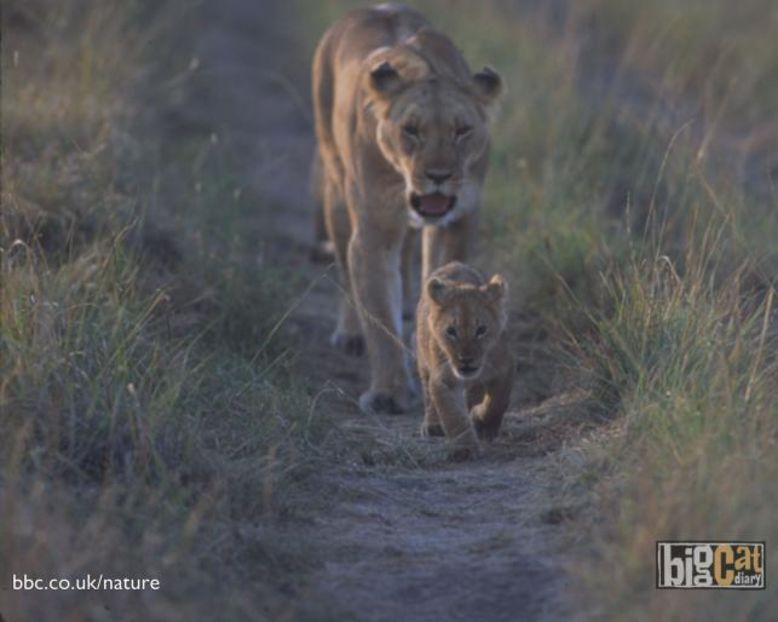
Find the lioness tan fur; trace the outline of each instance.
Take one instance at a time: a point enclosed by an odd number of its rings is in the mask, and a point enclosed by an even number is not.
[[[401,335],[403,287],[400,268],[402,255],[410,258],[408,227],[422,228],[422,276],[448,260],[465,258],[476,222],[488,160],[489,142],[487,111],[501,89],[500,77],[489,68],[474,74],[448,37],[432,29],[419,13],[401,5],[387,4],[353,11],[328,28],[315,52],[312,74],[315,121],[326,228],[334,245],[344,296],[332,342],[348,353],[360,354],[366,345],[371,369],[371,386],[359,399],[362,409],[371,412],[402,412],[407,408],[412,387]]]
[[[421,434],[430,436],[446,434],[451,444],[451,454],[454,459],[464,459],[478,453],[478,439],[493,440],[498,434],[505,411],[509,403],[514,370],[514,363],[506,336],[506,309],[507,285],[501,276],[495,275],[487,283],[476,270],[458,262],[452,262],[432,273],[423,288],[416,317],[417,362],[424,395],[424,420]]]

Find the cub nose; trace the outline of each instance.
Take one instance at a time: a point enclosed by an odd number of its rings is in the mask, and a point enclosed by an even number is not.
[[[474,361],[474,357],[467,357],[462,356],[458,357],[459,362],[462,367],[471,367]]]
[[[441,184],[447,180],[452,177],[452,173],[436,170],[428,170],[426,173],[426,177],[431,180],[438,185]]]

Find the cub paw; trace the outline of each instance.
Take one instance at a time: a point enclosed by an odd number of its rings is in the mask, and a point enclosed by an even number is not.
[[[448,449],[448,460],[452,462],[461,462],[471,460],[477,458],[479,455],[479,449],[477,445],[463,445],[461,446],[453,446]]]
[[[363,355],[365,351],[365,344],[363,336],[359,334],[349,334],[336,331],[331,338],[332,345],[338,350],[349,356],[353,356],[358,357]]]
[[[472,418],[474,428],[479,439],[491,442],[498,436],[501,425],[501,418],[498,418],[486,421],[476,417]]]
[[[407,411],[407,404],[405,400],[386,392],[375,391],[369,391],[364,393],[360,396],[359,403],[360,409],[366,414],[401,414]]]
[[[467,429],[450,441],[448,448],[448,458],[450,461],[457,462],[474,459],[478,457],[480,453],[479,443],[472,429]]]
[[[421,427],[421,437],[441,437],[445,436],[444,430],[441,424],[437,423],[429,424],[424,422]]]

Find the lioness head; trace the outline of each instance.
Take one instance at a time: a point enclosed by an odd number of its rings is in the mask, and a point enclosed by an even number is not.
[[[486,151],[489,145],[487,112],[501,90],[501,80],[497,73],[487,67],[471,76],[466,68],[436,68],[410,45],[380,50],[371,55],[368,89],[377,120],[376,140],[384,157],[402,175],[405,182],[405,196],[411,225],[418,226],[429,224],[443,225],[477,206],[486,165]],[[427,33],[424,37],[439,46],[452,44],[434,40],[435,35]]]
[[[430,328],[433,337],[445,354],[455,375],[461,379],[475,379],[483,369],[484,358],[500,337],[506,322],[505,301],[507,293],[507,284],[501,275],[494,275],[488,283],[480,286],[460,283],[436,277],[429,278],[426,289],[430,302]]]

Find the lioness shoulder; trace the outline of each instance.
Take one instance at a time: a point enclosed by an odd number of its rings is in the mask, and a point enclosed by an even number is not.
[[[453,459],[468,458],[478,453],[478,439],[493,440],[498,434],[504,414],[509,404],[514,369],[514,365],[507,338],[507,284],[502,276],[495,275],[487,281],[473,268],[458,262],[452,262],[433,272],[425,283],[417,309],[416,328],[418,370],[422,385],[425,411],[421,434],[449,437]]]

